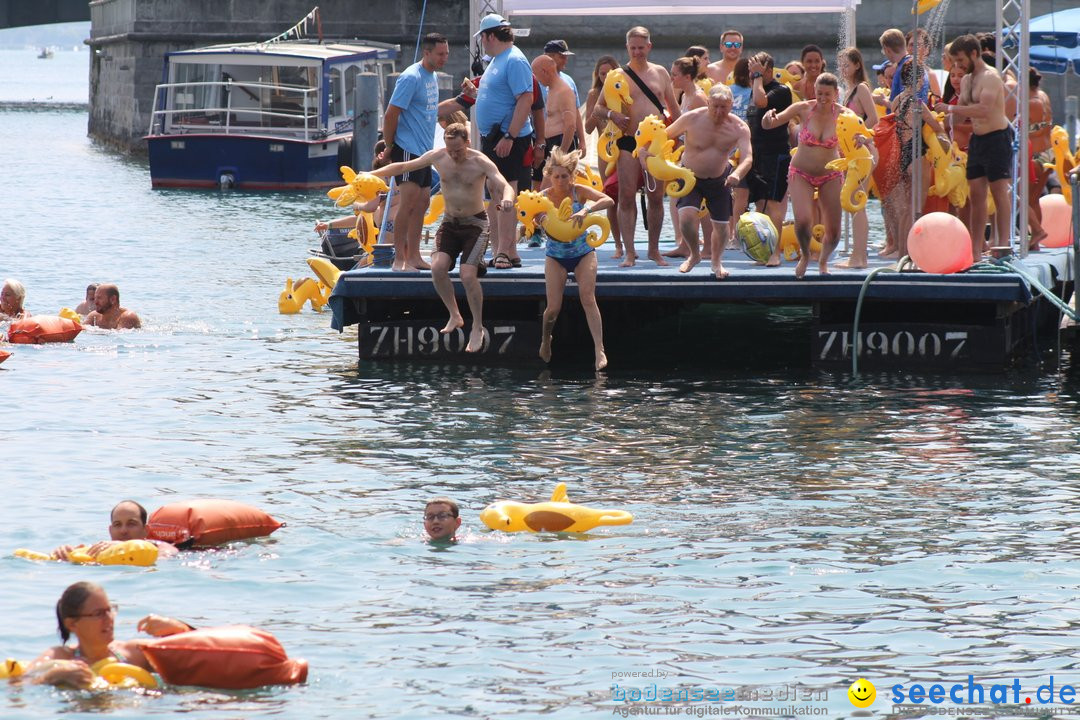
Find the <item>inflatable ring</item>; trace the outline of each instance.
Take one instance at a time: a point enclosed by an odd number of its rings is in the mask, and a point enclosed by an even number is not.
[[[104,549],[95,558],[89,555],[84,546],[77,547],[69,553],[68,560],[74,564],[122,565],[147,567],[155,564],[158,557],[158,547],[155,543],[145,540],[136,539],[116,543]],[[60,559],[50,553],[45,553],[24,549],[18,549],[14,551],[14,556],[34,561],[52,561]]]
[[[0,679],[9,679],[21,676],[25,671],[26,667],[26,663],[10,658],[8,658],[0,662]]]
[[[534,532],[548,531],[553,532],[586,532],[600,525],[624,525],[633,522],[633,514],[620,510],[596,509],[570,503],[567,495],[565,483],[559,483],[553,493],[550,501],[532,504],[527,504],[510,501],[500,501],[488,506],[480,514],[481,521],[491,529],[509,532],[529,531]]]
[[[159,686],[151,673],[141,667],[131,664],[117,662],[110,657],[109,661],[94,672],[112,687],[140,687],[150,689],[155,689]],[[93,667],[97,668],[100,662]]]

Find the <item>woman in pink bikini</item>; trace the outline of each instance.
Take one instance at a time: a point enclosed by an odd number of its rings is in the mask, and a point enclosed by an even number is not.
[[[839,90],[837,78],[830,73],[822,73],[815,81],[815,99],[793,104],[779,113],[771,109],[762,116],[761,124],[764,129],[772,129],[790,121],[798,121],[802,128],[798,134],[799,145],[789,167],[788,184],[795,220],[795,230],[802,254],[794,272],[797,278],[803,278],[809,262],[811,233],[814,222],[814,195],[817,191],[825,232],[819,259],[819,271],[822,276],[828,274],[828,260],[837,243],[841,220],[840,192],[844,173],[827,169],[826,164],[840,157],[836,132],[836,121],[840,113],[845,111],[839,103]]]

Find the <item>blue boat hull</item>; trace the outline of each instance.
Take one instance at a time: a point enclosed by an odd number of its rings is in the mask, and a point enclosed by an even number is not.
[[[186,134],[147,136],[152,187],[218,188],[223,176],[231,176],[233,188],[251,190],[306,189],[324,188],[342,184],[340,165],[349,163],[339,161],[339,147],[344,137],[332,138],[317,142],[264,136],[215,135]]]

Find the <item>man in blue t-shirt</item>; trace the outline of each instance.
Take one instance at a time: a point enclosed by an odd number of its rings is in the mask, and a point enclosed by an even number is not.
[[[533,130],[531,115],[534,79],[530,64],[521,51],[514,46],[514,35],[509,23],[497,14],[489,14],[482,19],[478,33],[484,53],[493,58],[483,74],[475,104],[477,125],[481,136],[481,151],[492,160],[516,196],[526,150],[531,146]],[[494,268],[503,269],[521,265],[515,241],[516,219],[513,214],[490,211],[489,223],[494,244]]]
[[[383,133],[386,148],[380,158],[384,162],[407,162],[432,150],[438,112],[439,94],[436,72],[446,64],[449,54],[447,38],[440,33],[429,33],[422,40],[422,59],[400,73],[384,116]],[[426,213],[432,184],[432,173],[430,167],[419,171],[407,172],[393,179],[400,198],[393,222],[386,222],[386,230],[393,233],[395,250],[393,269],[398,271],[429,269],[429,265],[421,258],[419,247],[423,218]]]

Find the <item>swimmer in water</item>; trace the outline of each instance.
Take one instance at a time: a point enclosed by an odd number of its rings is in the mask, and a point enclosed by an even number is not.
[[[110,513],[109,541],[101,541],[88,547],[84,546],[61,545],[52,552],[55,559],[68,560],[75,549],[83,550],[92,557],[97,557],[101,552],[122,542],[136,539],[147,540],[147,510],[136,501],[126,500],[117,504]],[[160,558],[175,556],[178,552],[176,547],[163,541],[148,540],[157,545]]]
[[[100,284],[95,291],[94,302],[95,310],[86,317],[85,324],[105,329],[137,329],[141,327],[140,317],[133,311],[120,306],[119,293],[118,287],[114,284]]]
[[[113,635],[118,605],[111,603],[103,588],[93,583],[83,581],[69,586],[56,604],[56,615],[62,644],[46,651],[28,665],[25,675],[35,683],[87,688],[94,682],[95,675],[91,668],[94,664],[111,658],[117,662],[134,665],[150,672],[154,671],[141,649],[139,640],[117,641]],[[181,621],[156,615],[147,615],[136,624],[139,631],[155,637],[164,637],[195,629]],[[73,635],[78,643],[73,647],[68,647],[67,642]]]
[[[431,541],[446,542],[456,542],[455,534],[462,522],[459,516],[459,506],[452,500],[445,497],[439,497],[427,502],[424,512],[424,528]]]

